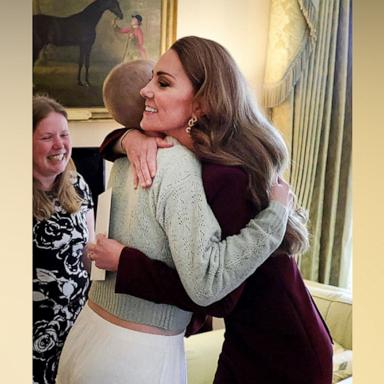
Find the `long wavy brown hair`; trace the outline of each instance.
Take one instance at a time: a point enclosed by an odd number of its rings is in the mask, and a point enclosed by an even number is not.
[[[62,207],[69,213],[77,212],[80,208],[82,200],[73,186],[73,179],[76,174],[76,168],[71,158],[70,159],[63,173],[57,176],[55,182],[51,191],[45,191],[40,188],[37,180],[33,179],[33,215],[38,220],[48,219],[54,212],[54,207],[52,199],[53,196],[57,197]],[[63,106],[50,97],[41,95],[33,96],[33,133],[39,123],[52,112],[61,113],[67,120],[67,114]]]
[[[288,164],[288,151],[285,143],[280,133],[265,117],[261,112],[250,88],[234,60],[225,48],[219,44],[211,40],[193,36],[189,36],[177,40],[171,47],[177,54],[187,75],[192,83],[195,91],[195,100],[199,101],[204,112],[191,131],[195,153],[200,159],[231,166],[240,166],[247,174],[249,179],[248,190],[251,199],[257,210],[261,210],[267,207],[269,203],[269,193],[276,176],[283,173]],[[305,211],[297,206],[295,196],[294,201],[290,210],[286,233],[279,250],[294,254],[305,251],[308,246],[308,232],[306,226],[307,216]]]

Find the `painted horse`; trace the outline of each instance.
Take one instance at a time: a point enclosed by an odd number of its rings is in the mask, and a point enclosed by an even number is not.
[[[46,45],[51,44],[58,46],[79,46],[78,73],[77,80],[79,85],[89,85],[88,75],[89,71],[91,50],[96,38],[96,27],[104,12],[108,10],[120,19],[124,18],[118,0],[96,0],[80,12],[66,17],[58,17],[41,14],[33,15],[33,65],[39,57],[40,52]],[[81,73],[83,65],[85,68],[85,82],[81,82]]]

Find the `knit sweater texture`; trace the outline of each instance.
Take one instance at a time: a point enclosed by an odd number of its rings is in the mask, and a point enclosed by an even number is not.
[[[176,269],[188,294],[196,303],[205,306],[221,299],[237,287],[257,269],[280,244],[285,232],[288,213],[285,207],[277,202],[271,202],[268,208],[259,213],[238,235],[228,237],[222,242],[220,226],[207,203],[201,177],[201,165],[193,153],[181,145],[174,139],[167,137],[175,146],[165,149],[159,149],[157,159],[158,170],[150,189],[133,189],[133,174],[131,166],[126,158],[116,160],[112,168],[109,185],[112,189],[111,222],[109,236],[128,246],[139,250],[152,259],[159,260]],[[191,314],[175,306],[155,303],[129,295],[115,293],[116,273],[107,272],[105,281],[93,281],[89,296],[91,300],[119,318],[130,321],[154,326],[168,330],[183,332],[190,320]]]

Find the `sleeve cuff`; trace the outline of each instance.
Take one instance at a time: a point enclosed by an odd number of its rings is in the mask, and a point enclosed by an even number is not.
[[[128,289],[128,284],[129,278],[127,278],[128,272],[129,270],[129,276],[134,275],[135,263],[132,263],[132,259],[138,251],[132,248],[124,247],[121,253],[117,271],[116,276],[115,293],[126,293]]]

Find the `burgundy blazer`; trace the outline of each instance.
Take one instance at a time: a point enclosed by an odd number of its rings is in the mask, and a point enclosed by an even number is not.
[[[207,307],[198,306],[188,296],[176,271],[161,262],[150,259],[136,249],[125,247],[122,252],[118,268],[116,284],[116,292],[129,294],[159,303],[171,304],[195,313],[200,320],[195,321],[188,329],[189,334],[200,327],[203,318],[207,315],[224,317],[226,329],[214,384],[244,384],[330,384],[332,380],[332,341],[328,330],[316,306],[303,281],[294,258],[287,254],[278,250],[239,287],[220,301]],[[238,233],[257,213],[249,199],[247,191],[248,179],[246,173],[240,168],[202,162],[202,177],[207,199],[222,229],[222,238]],[[117,157],[112,152],[112,146],[126,129],[119,129],[108,135],[101,146],[101,154],[111,161]]]

